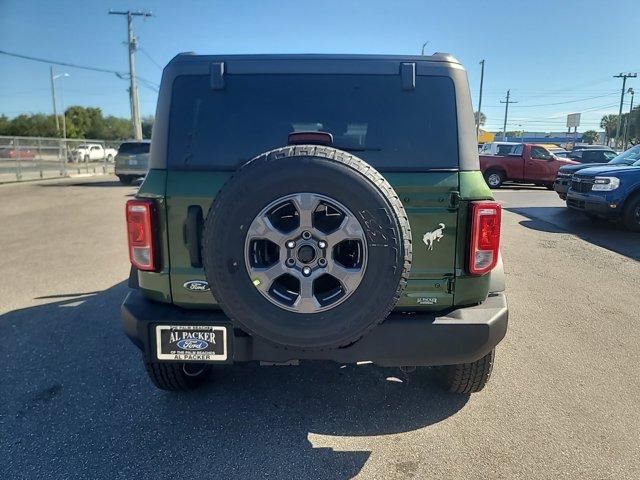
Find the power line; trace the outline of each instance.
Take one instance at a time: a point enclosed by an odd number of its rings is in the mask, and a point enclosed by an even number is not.
[[[125,80],[129,80],[129,74],[125,72],[97,67],[92,66],[82,65],[37,57],[36,57],[0,50],[0,54],[23,59],[44,63],[63,66],[92,71],[115,74],[119,78]],[[139,76],[137,78],[143,80],[158,88],[158,84]]]
[[[578,99],[559,102],[548,103],[544,104],[526,105],[520,105],[516,108],[527,108],[547,106],[552,106],[572,103],[576,103],[589,100],[601,98],[618,94],[616,92],[606,94]],[[488,105],[485,107],[498,108],[502,108],[502,105]]]
[[[154,60],[151,56],[143,47],[139,46],[138,45],[138,50],[150,60],[155,66],[161,70],[163,70],[163,66]]]

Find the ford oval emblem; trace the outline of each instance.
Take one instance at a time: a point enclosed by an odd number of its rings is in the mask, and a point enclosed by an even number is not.
[[[187,350],[202,350],[208,347],[210,345],[207,341],[199,339],[182,339],[177,342],[178,349]]]
[[[193,292],[203,292],[211,290],[207,281],[199,280],[192,280],[184,283],[183,286],[186,289]]]

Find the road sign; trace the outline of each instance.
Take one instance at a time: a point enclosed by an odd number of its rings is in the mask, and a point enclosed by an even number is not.
[[[575,128],[579,126],[580,125],[580,121],[581,113],[575,113],[571,114],[567,114],[567,127],[570,128]]]

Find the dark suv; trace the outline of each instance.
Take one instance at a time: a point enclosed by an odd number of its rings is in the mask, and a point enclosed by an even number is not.
[[[311,359],[350,362],[370,361],[381,366],[434,367],[439,384],[451,392],[470,393],[482,389],[490,376],[496,346],[506,333],[508,315],[499,247],[501,210],[480,173],[473,115],[465,70],[447,53],[426,57],[321,55],[203,56],[180,54],[164,69],[153,133],[149,171],[137,195],[126,206],[132,289],[122,307],[124,330],[141,351],[151,380],[161,389],[178,390],[200,386],[213,364],[258,361],[265,365],[292,364]]]

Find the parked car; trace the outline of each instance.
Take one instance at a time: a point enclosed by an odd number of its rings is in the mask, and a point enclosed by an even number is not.
[[[150,141],[146,140],[142,141],[128,141],[121,144],[115,158],[115,174],[124,185],[130,185],[135,179],[144,177],[146,175],[148,168],[150,145]]]
[[[82,144],[76,147],[72,152],[72,159],[76,162],[84,162],[104,160],[111,162],[113,161],[117,153],[116,149],[110,148],[106,148],[97,143],[90,143],[88,144]]]
[[[576,172],[590,167],[601,166],[609,166],[613,168],[623,166],[627,166],[631,165],[640,159],[640,147],[636,146],[629,149],[623,153],[616,156],[608,162],[596,163],[581,163],[572,165],[562,166],[559,170],[553,185],[554,189],[562,200],[566,200],[571,178]]]
[[[551,189],[559,168],[565,165],[570,165],[578,162],[556,156],[540,145],[525,143],[514,147],[509,155],[503,156],[480,155],[480,167],[486,181],[490,188],[498,188],[506,181],[543,185]]]
[[[501,206],[495,202],[480,172],[466,72],[455,58],[443,53],[430,56],[267,55],[199,56],[177,55],[163,71],[148,173],[135,198],[127,201],[126,212],[132,287],[121,308],[126,335],[139,347],[152,383],[164,390],[194,389],[203,383],[212,365],[256,361],[269,365],[321,359],[353,364],[364,359],[382,366],[432,367],[441,386],[450,392],[469,393],[481,390],[490,377],[496,345],[506,334],[508,313],[499,250]]]
[[[572,209],[583,212],[590,218],[604,218],[609,220],[622,222],[625,227],[633,231],[640,232],[640,159],[630,166],[622,167],[603,166],[586,168],[573,175],[567,195],[567,206]]]
[[[558,147],[554,148],[548,148],[549,152],[558,157],[563,158],[569,158],[570,152],[562,148]]]
[[[511,150],[515,146],[521,144],[517,142],[492,142],[483,144],[479,151],[479,154],[484,155],[507,155]]]
[[[605,163],[617,155],[617,153],[612,149],[608,147],[599,146],[596,148],[579,148],[571,151],[568,156],[571,159],[584,163]]]
[[[31,159],[35,158],[35,152],[28,148],[20,147],[16,147],[12,145],[0,148],[0,158],[11,159]]]

